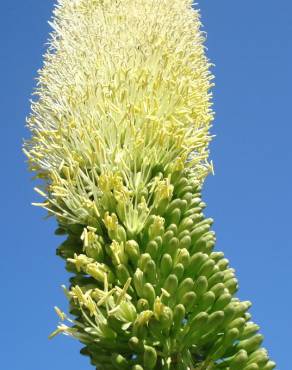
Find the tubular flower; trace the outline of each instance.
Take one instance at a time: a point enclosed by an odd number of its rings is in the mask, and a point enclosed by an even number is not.
[[[205,177],[212,169],[212,163],[208,161],[211,123],[213,118],[211,98],[212,77],[209,62],[205,55],[203,35],[198,10],[194,9],[191,0],[59,0],[54,10],[49,47],[39,76],[28,124],[31,134],[24,147],[30,168],[44,183],[36,190],[45,200],[38,204],[56,217],[58,224],[57,234],[67,234],[67,239],[56,251],[65,260],[68,271],[74,274],[70,281],[70,288],[63,288],[70,304],[70,317],[56,307],[61,323],[53,334],[64,333],[78,339],[84,346],[81,353],[90,357],[92,365],[101,370],[123,369],[140,370],[156,369],[207,370],[272,370],[275,366],[261,346],[263,338],[248,312],[251,302],[242,302],[234,296],[239,287],[233,270],[222,252],[214,251],[215,235],[211,230],[212,220],[205,217],[200,193]]]

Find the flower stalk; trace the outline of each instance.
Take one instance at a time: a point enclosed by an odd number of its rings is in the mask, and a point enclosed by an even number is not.
[[[50,41],[43,68],[39,72],[38,83],[28,123],[31,135],[24,148],[30,168],[44,183],[37,191],[45,200],[38,204],[58,221],[56,233],[68,236],[56,252],[66,261],[66,268],[72,275],[69,288],[63,288],[70,304],[70,316],[55,308],[61,322],[51,337],[61,333],[74,337],[84,345],[81,353],[89,357],[92,365],[99,370],[125,369],[138,370],[162,369],[167,370],[272,370],[275,366],[261,346],[263,338],[248,312],[250,302],[241,302],[235,295],[239,286],[233,270],[222,252],[215,251],[215,235],[211,228],[213,220],[204,216],[205,203],[201,199],[201,190],[206,176],[212,169],[208,147],[213,116],[211,101],[212,76],[204,48],[204,41],[199,14],[190,0],[59,0],[54,10]]]

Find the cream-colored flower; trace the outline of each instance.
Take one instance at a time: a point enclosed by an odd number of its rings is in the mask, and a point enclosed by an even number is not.
[[[103,207],[113,206],[114,199],[108,194],[112,190],[116,199],[131,202],[129,195],[134,191],[143,191],[143,186],[133,187],[137,173],[143,173],[139,181],[144,184],[153,168],[159,166],[170,169],[190,167],[201,182],[209,171],[208,156],[209,130],[213,116],[210,100],[210,89],[212,85],[212,76],[209,71],[210,64],[205,56],[198,12],[192,8],[191,0],[154,1],[128,0],[123,1],[59,0],[51,24],[53,31],[44,66],[40,72],[31,114],[28,120],[28,126],[32,133],[31,139],[26,142],[25,149],[31,168],[48,184],[46,193],[49,200],[42,205],[63,224],[78,222],[96,227],[99,222],[99,215],[104,213]],[[107,198],[102,197],[103,192],[108,193]]]

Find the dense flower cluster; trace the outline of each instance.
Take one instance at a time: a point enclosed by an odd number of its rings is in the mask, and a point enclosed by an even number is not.
[[[209,129],[213,118],[210,100],[212,77],[209,71],[210,64],[205,55],[198,11],[193,9],[191,0],[59,0],[54,12],[50,44],[39,78],[28,126],[32,134],[25,147],[30,167],[45,182],[42,189],[35,190],[46,199],[40,205],[56,216],[59,226],[56,233],[68,235],[67,239],[56,251],[66,262],[67,270],[73,274],[70,287],[64,289],[69,301],[72,318],[55,308],[62,322],[53,334],[62,333],[73,336],[85,345],[81,353],[89,356],[93,365],[100,370],[125,369],[271,370],[276,366],[261,347],[262,335],[258,334],[259,327],[250,320],[249,303],[234,297],[238,287],[234,272],[223,253],[214,251],[215,235],[210,229],[213,220],[204,217],[200,191],[205,177],[213,169],[208,160]]]

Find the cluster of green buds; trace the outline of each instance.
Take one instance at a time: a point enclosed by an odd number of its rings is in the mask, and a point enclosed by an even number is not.
[[[204,179],[213,167],[208,161],[209,130],[213,116],[210,100],[211,76],[203,44],[204,36],[200,30],[199,14],[190,0],[59,0],[54,12],[53,31],[43,70],[39,71],[39,82],[28,123],[32,136],[25,146],[30,166],[44,182],[43,189],[35,189],[46,201],[38,204],[55,216],[59,225],[56,233],[68,237],[56,251],[66,262],[66,268],[72,275],[69,288],[63,287],[70,304],[70,316],[55,307],[61,323],[51,337],[61,332],[79,340],[84,346],[80,353],[88,356],[97,370],[127,369],[132,370],[272,370],[275,366],[261,346],[263,338],[248,312],[251,302],[242,302],[234,296],[239,286],[234,271],[222,252],[214,251],[215,236],[211,228],[213,220],[204,216],[205,203],[200,198]]]
[[[124,226],[125,220],[114,213],[110,215],[106,212],[102,221],[104,230],[102,234],[97,234],[93,228],[84,228],[80,225],[59,228],[56,232],[69,234],[68,238],[58,249],[58,254],[67,260],[67,270],[75,275],[71,280],[71,289],[66,292],[71,304],[71,313],[77,317],[72,326],[60,325],[55,333],[64,332],[78,338],[85,346],[82,353],[90,356],[92,363],[99,369],[179,369],[272,370],[276,365],[269,359],[265,349],[260,348],[263,338],[257,325],[250,321],[248,310],[251,304],[233,297],[239,287],[233,271],[223,253],[214,251],[215,235],[211,228],[213,220],[204,216],[203,211],[205,204],[201,201],[200,184],[185,170],[172,172],[167,182],[172,191],[167,201],[155,206],[153,201],[150,213],[142,229],[135,235]],[[59,313],[60,319],[67,319],[64,313]]]

